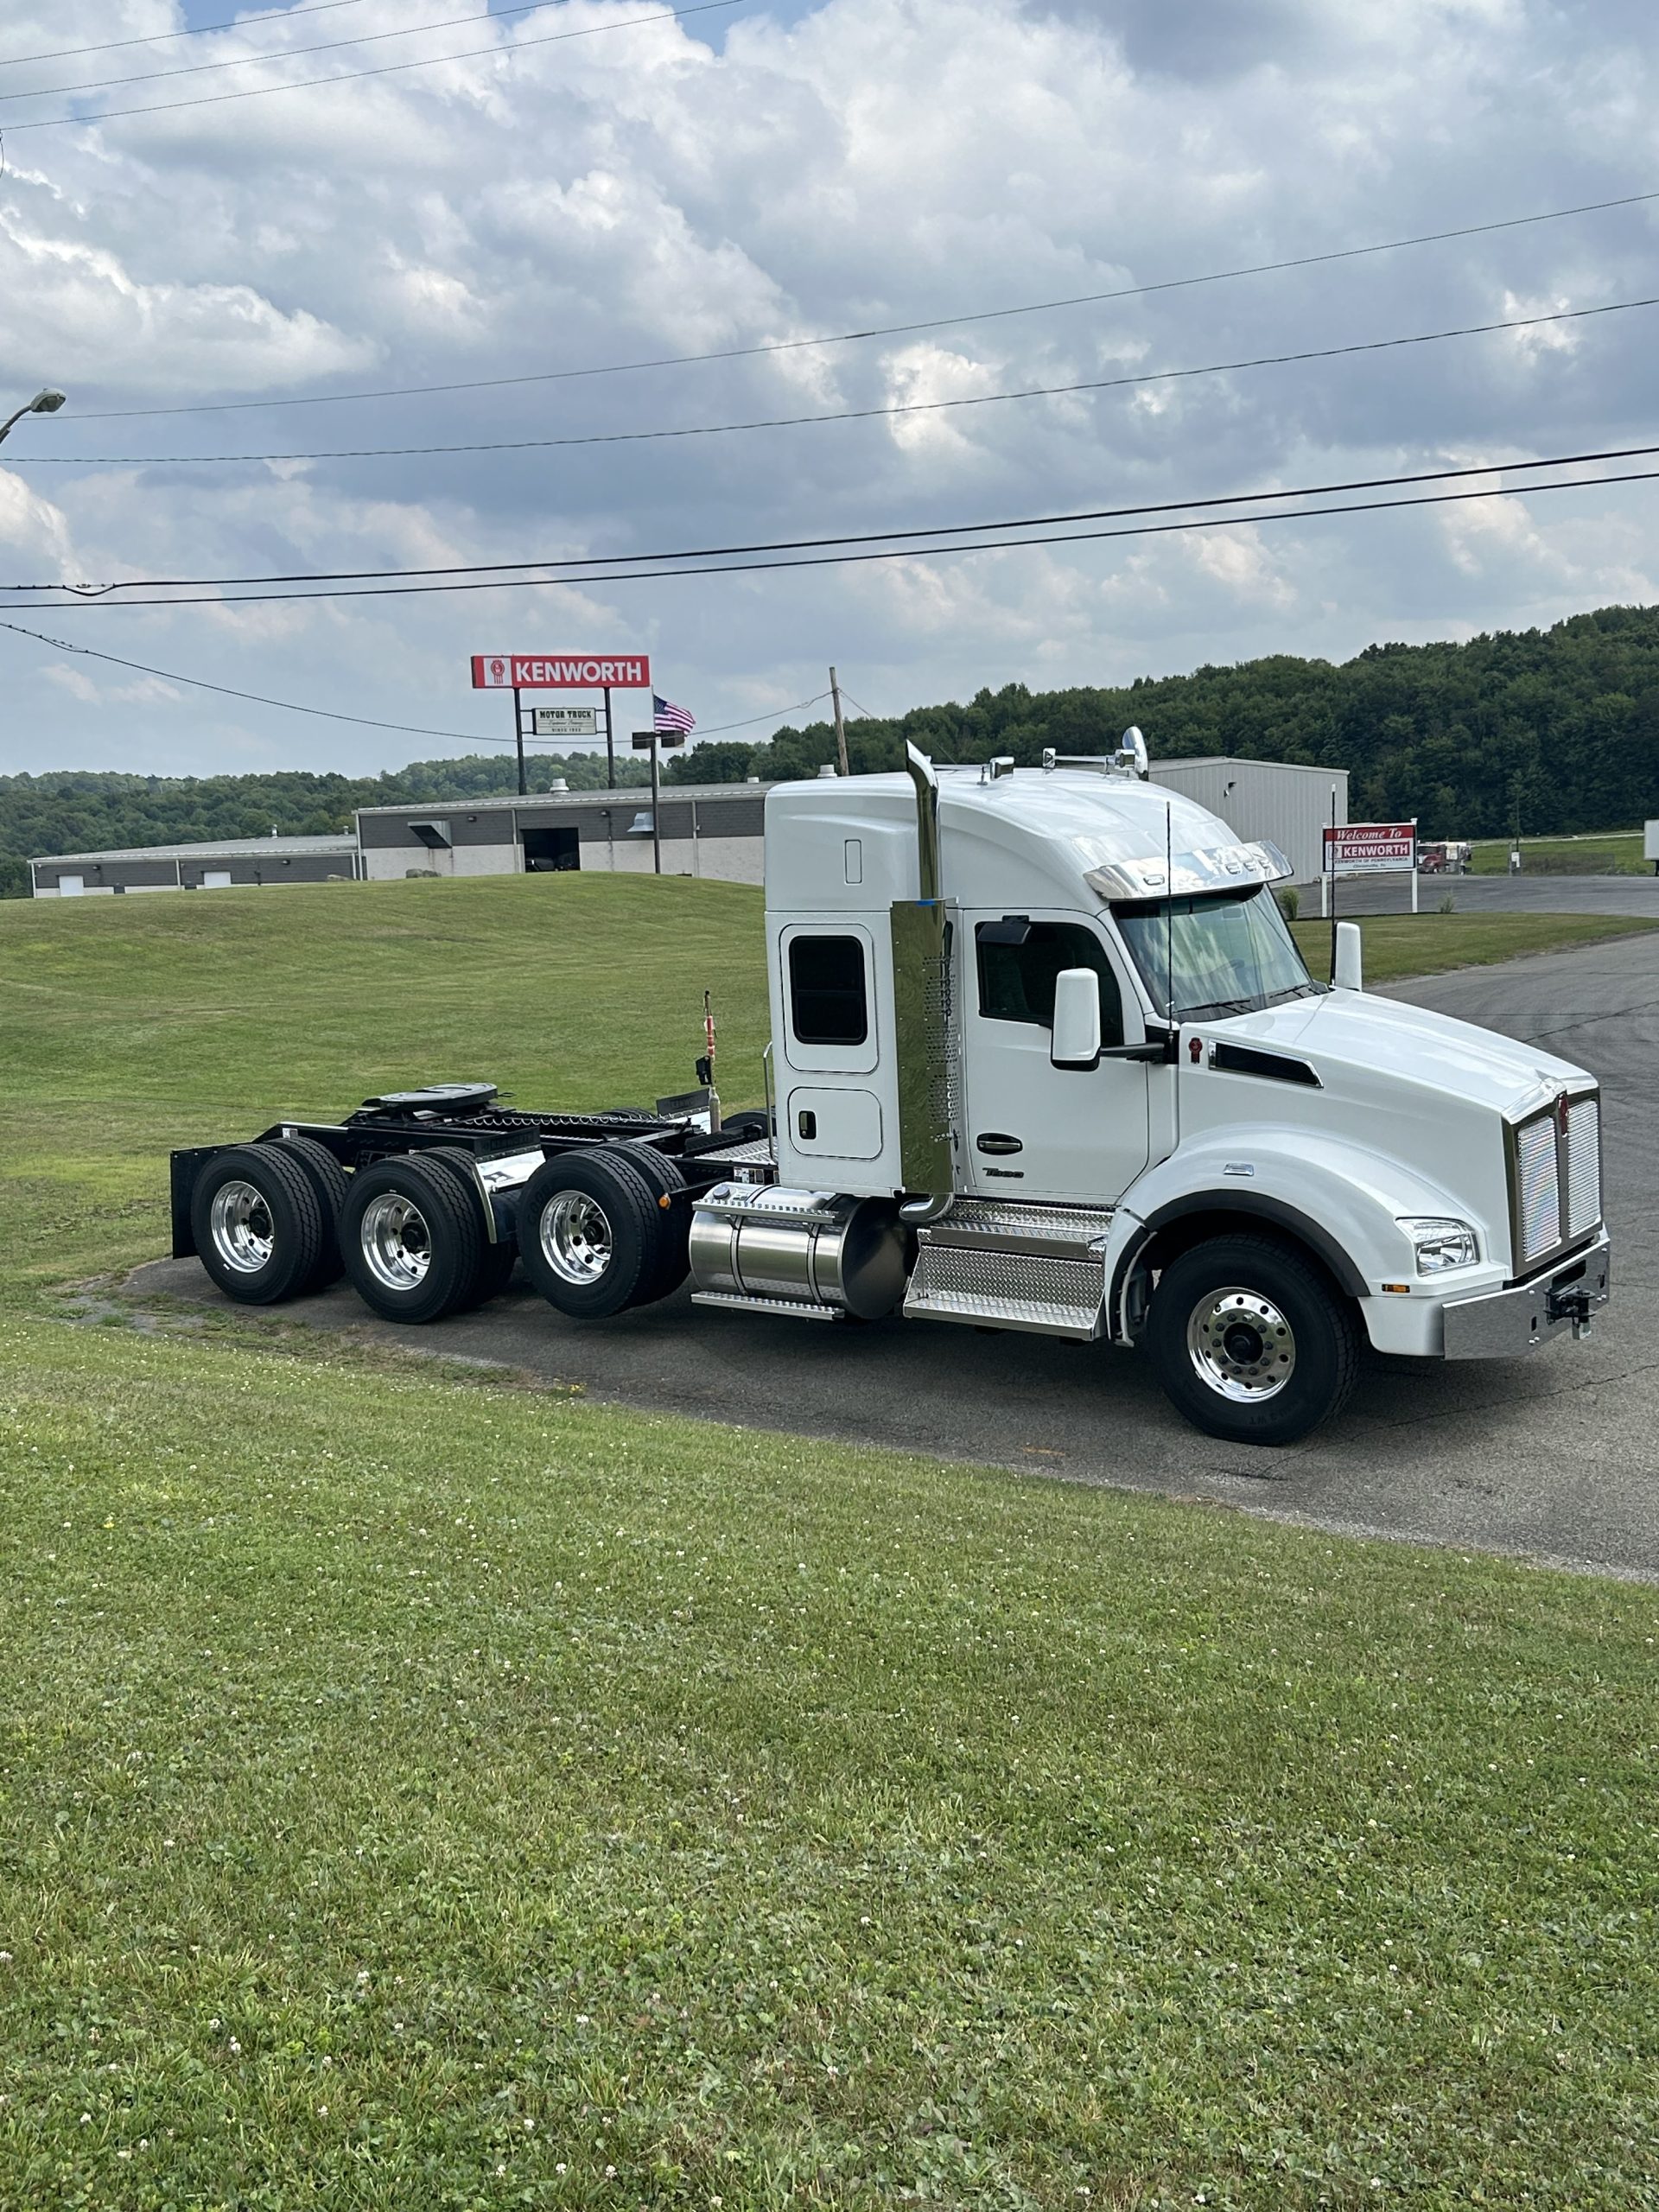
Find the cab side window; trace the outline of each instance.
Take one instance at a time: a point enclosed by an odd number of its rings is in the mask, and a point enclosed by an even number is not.
[[[806,1046],[858,1046],[865,1042],[868,1034],[868,1009],[863,944],[857,937],[841,935],[797,935],[789,942],[788,962],[791,1026],[797,1041]]]
[[[1123,1042],[1122,1000],[1118,982],[1102,943],[1091,930],[1077,925],[1027,920],[1019,916],[978,925],[976,931],[980,1013],[983,1018],[1051,1028],[1052,1022],[1056,976],[1064,970],[1080,967],[1093,969],[1099,980],[1103,1044],[1113,1045]]]

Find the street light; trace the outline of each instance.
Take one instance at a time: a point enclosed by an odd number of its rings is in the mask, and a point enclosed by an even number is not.
[[[3,440],[16,423],[26,415],[56,413],[66,403],[66,394],[50,388],[45,388],[0,424],[0,442]]]

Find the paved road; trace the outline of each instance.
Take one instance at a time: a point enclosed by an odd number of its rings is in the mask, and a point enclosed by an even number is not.
[[[1512,879],[1502,876],[1421,877],[1420,900],[1422,912],[1433,912],[1447,895],[1452,897],[1459,913],[1532,912],[1577,913],[1659,919],[1659,876],[1525,876]],[[1338,887],[1338,914],[1350,916],[1409,912],[1409,877],[1345,878]],[[1301,890],[1301,912],[1305,918],[1318,918],[1319,886]]]
[[[1659,1222],[1652,1198],[1659,1185],[1659,937],[1469,971],[1402,988],[1399,995],[1541,1042],[1596,1071],[1605,1086],[1608,1212],[1615,1236],[1615,1300],[1589,1344],[1560,1343],[1527,1360],[1474,1365],[1374,1361],[1341,1421],[1288,1451],[1249,1452],[1196,1435],[1166,1406],[1145,1363],[1135,1356],[1025,1336],[889,1322],[852,1332],[696,1309],[687,1297],[588,1329],[566,1322],[530,1294],[515,1291],[487,1310],[412,1338],[447,1354],[490,1357],[583,1386],[593,1398],[799,1433],[902,1447],[1067,1478],[1190,1497],[1322,1527],[1461,1545],[1659,1580]],[[283,1311],[327,1328],[354,1327],[408,1345],[413,1334],[372,1321],[350,1293],[339,1289]],[[195,1262],[160,1262],[137,1271],[134,1287],[218,1301]]]

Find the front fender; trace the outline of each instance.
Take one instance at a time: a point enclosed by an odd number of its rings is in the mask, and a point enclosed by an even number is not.
[[[1357,1299],[1376,1297],[1385,1281],[1416,1283],[1414,1253],[1398,1224],[1399,1217],[1440,1216],[1471,1219],[1469,1203],[1402,1162],[1368,1147],[1302,1128],[1254,1124],[1247,1128],[1208,1132],[1198,1142],[1181,1147],[1133,1184],[1116,1214],[1106,1251],[1110,1332],[1122,1339],[1122,1293],[1134,1260],[1158,1230],[1197,1212],[1237,1216],[1241,1228],[1254,1223],[1294,1235],[1319,1255],[1344,1291]],[[1460,1295],[1503,1279],[1502,1264],[1484,1264],[1456,1274]],[[1484,1255],[1503,1246],[1490,1224],[1475,1218]]]

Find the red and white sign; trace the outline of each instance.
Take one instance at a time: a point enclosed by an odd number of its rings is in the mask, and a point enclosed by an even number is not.
[[[644,655],[538,657],[500,654],[472,657],[473,689],[522,690],[571,689],[590,690],[604,689],[650,689],[652,685],[650,658]]]
[[[1324,829],[1324,863],[1326,873],[1414,872],[1416,861],[1416,825],[1413,823],[1382,824],[1350,823]]]

